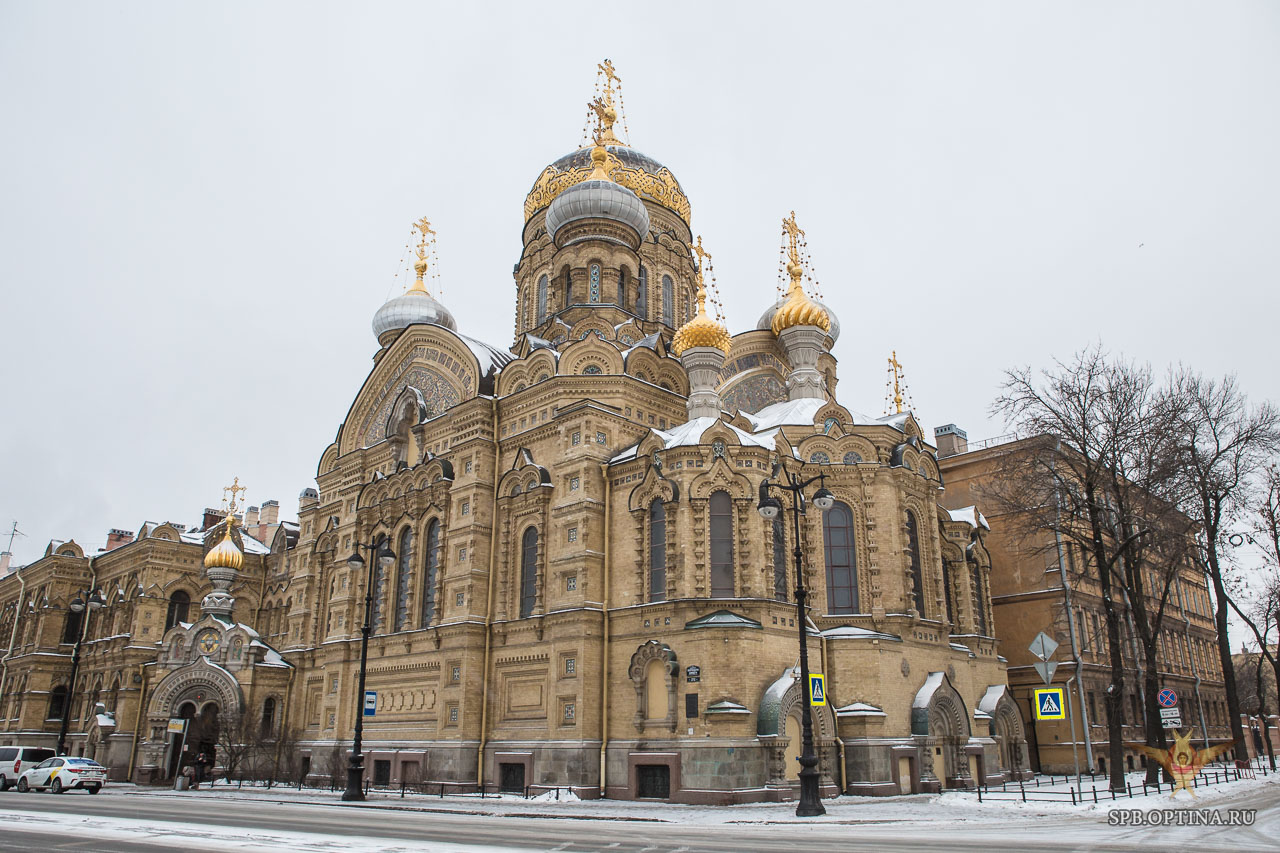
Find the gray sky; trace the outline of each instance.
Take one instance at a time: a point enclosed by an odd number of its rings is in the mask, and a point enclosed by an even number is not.
[[[956,421],[976,440],[1004,431],[986,412],[1005,366],[1046,363],[1097,340],[1159,367],[1180,359],[1212,375],[1234,370],[1252,397],[1280,400],[1274,355],[1280,222],[1280,6],[1273,3],[597,4],[0,3],[0,388],[0,525],[21,522],[15,562],[35,560],[51,537],[101,545],[110,526],[134,529],[144,519],[190,522],[239,474],[254,505],[276,497],[288,518],[372,363],[371,314],[401,287],[394,278],[411,222],[426,213],[437,226],[445,300],[467,334],[510,345],[523,198],[544,165],[577,146],[598,60],[611,57],[622,74],[631,142],[675,171],[693,202],[693,225],[713,254],[731,331],[747,330],[774,296],[781,216],[796,209],[828,301],[842,319],[840,400],[858,411],[882,411],[887,354],[896,347],[925,427]]]

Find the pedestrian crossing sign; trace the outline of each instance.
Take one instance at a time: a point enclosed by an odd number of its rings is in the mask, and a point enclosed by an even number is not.
[[[1063,688],[1044,688],[1034,690],[1036,720],[1062,720],[1066,718]]]
[[[824,675],[820,674],[810,674],[809,678],[810,684],[810,704],[813,706],[824,706],[827,704],[825,691],[825,684]]]

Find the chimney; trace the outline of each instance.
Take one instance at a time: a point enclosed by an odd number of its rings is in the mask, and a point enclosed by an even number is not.
[[[256,506],[250,506],[246,511],[243,524],[247,528],[255,528],[259,523],[259,508]]]
[[[259,520],[262,525],[273,525],[278,523],[279,519],[279,501],[272,499],[264,502],[261,507]]]
[[[967,439],[967,433],[954,424],[948,424],[943,426],[935,428],[935,443],[937,447],[939,458],[947,457],[962,454],[968,452]]]
[[[10,571],[10,565],[12,556],[10,551],[0,552],[0,577],[7,575]]]
[[[209,508],[205,508],[203,513],[202,530],[209,530],[222,522],[225,516],[225,512],[221,509]]]
[[[110,529],[108,534],[104,551],[110,551],[134,541],[135,536],[133,532],[120,529]]]

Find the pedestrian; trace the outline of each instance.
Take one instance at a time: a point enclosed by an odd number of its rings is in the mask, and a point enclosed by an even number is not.
[[[187,786],[189,790],[193,790],[198,789],[199,784],[197,778],[195,768],[190,763],[184,767],[182,774],[187,781]]]
[[[206,753],[202,752],[197,755],[196,762],[196,780],[198,784],[206,781],[206,775],[209,762]]]

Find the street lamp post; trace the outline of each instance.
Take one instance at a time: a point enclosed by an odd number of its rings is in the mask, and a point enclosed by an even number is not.
[[[87,629],[88,618],[83,617],[78,628],[73,649],[71,672],[67,692],[64,699],[60,729],[56,747],[56,755],[64,755],[71,711],[74,701],[74,692],[81,656],[81,645]],[[70,610],[78,614],[84,614],[87,608],[92,611],[97,611],[106,605],[105,599],[99,590],[85,590],[69,603]]]
[[[359,551],[363,549],[371,553],[366,581],[365,614],[363,623],[356,709],[356,718],[353,743],[347,775],[347,785],[341,799],[345,801],[361,801],[365,799],[363,788],[363,767],[362,740],[368,645],[371,627],[373,596],[373,564],[376,559],[384,572],[394,564],[395,555],[385,540],[368,544],[356,542],[354,551],[347,561],[349,567],[355,572],[366,564]]]
[[[795,593],[799,638],[801,681],[804,700],[801,718],[802,730],[802,753],[799,759],[800,798],[795,815],[803,817],[824,815],[825,809],[820,802],[818,762],[814,747],[811,713],[810,677],[807,647],[806,599],[808,594],[804,583],[800,539],[799,517],[806,512],[803,490],[812,484],[824,480],[823,474],[803,480],[799,475],[787,471],[783,465],[776,464],[771,477],[781,476],[783,482],[772,482],[768,478],[761,483],[758,510],[763,518],[770,521],[777,518],[783,508],[780,500],[768,494],[771,488],[791,493],[793,516],[793,552],[796,581]],[[825,514],[834,504],[834,495],[821,484],[811,501]]]

